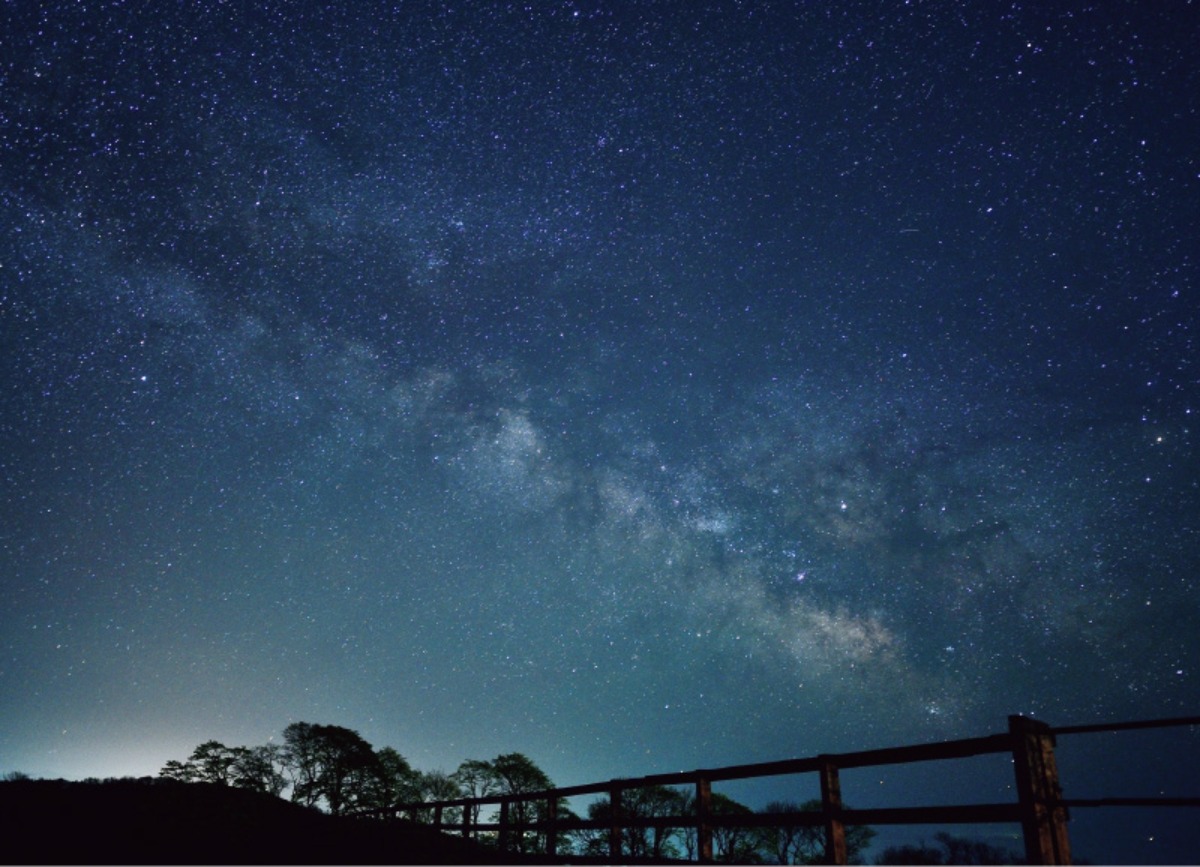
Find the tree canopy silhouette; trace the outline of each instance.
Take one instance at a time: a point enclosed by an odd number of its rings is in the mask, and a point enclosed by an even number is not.
[[[825,831],[823,825],[785,824],[761,829],[762,844],[765,852],[773,863],[788,864],[825,864]],[[848,826],[844,829],[848,863],[860,863],[876,833],[870,826]],[[822,802],[817,798],[800,803],[789,801],[772,801],[763,808],[763,813],[808,812],[818,812],[822,810]]]
[[[369,743],[356,732],[343,727],[295,722],[284,729],[284,762],[295,771],[293,799],[313,806],[323,800],[332,814],[338,815],[354,808],[364,809],[374,806],[370,795],[381,783],[384,772],[382,763]]]
[[[554,789],[554,782],[530,757],[518,752],[500,754],[490,760],[467,759],[452,773],[416,770],[392,747],[373,748],[357,731],[336,725],[293,722],[283,730],[283,744],[229,747],[214,739],[199,744],[186,761],[168,760],[159,777],[185,783],[208,783],[275,796],[338,816],[354,814],[382,819],[402,812],[407,819],[429,823],[436,813],[431,803],[468,798],[507,798],[508,845],[518,856],[545,852],[547,832],[527,827],[548,818],[548,806],[543,798],[525,799],[520,796]],[[621,827],[621,855],[626,858],[655,860],[698,857],[697,831],[686,819],[696,816],[695,792],[662,786],[635,786],[622,791],[618,819],[663,819],[674,815],[686,820],[679,826]],[[718,862],[811,864],[824,862],[824,827],[800,824],[760,827],[722,823],[712,829],[713,856]],[[950,858],[932,863],[995,863],[992,852],[944,834],[937,836],[942,849],[907,847],[887,850],[894,863],[913,863],[902,859]],[[607,857],[609,844],[608,830],[562,832],[579,854]],[[846,828],[847,853],[852,864],[861,859],[875,834],[869,826]],[[711,813],[727,817],[752,816],[753,810],[722,793],[711,793]],[[821,801],[778,801],[766,805],[765,813],[820,812]],[[605,797],[588,805],[589,820],[613,819],[613,805]],[[478,804],[470,806],[469,826],[500,821],[500,809],[485,817]],[[462,807],[447,807],[439,811],[443,826],[462,823]],[[578,818],[569,808],[566,798],[554,804],[558,819]],[[479,842],[495,845],[499,836],[492,830],[480,830],[475,835]]]
[[[340,726],[295,722],[284,728],[284,745],[270,744],[248,747],[229,747],[213,739],[198,745],[187,761],[168,760],[158,776],[183,782],[206,782],[243,788],[280,797],[290,787],[289,799],[302,805],[322,807],[334,815],[385,807],[422,798],[419,776],[396,750],[387,746],[377,751],[355,731]]]
[[[931,846],[923,842],[919,845],[906,845],[889,847],[882,852],[876,863],[882,865],[1001,865],[1025,863],[1024,858],[1007,849],[983,841],[964,838],[940,831],[934,838],[937,845]]]

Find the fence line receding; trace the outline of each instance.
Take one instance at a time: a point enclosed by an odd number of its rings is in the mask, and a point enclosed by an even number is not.
[[[607,831],[609,859],[622,861],[622,831],[637,828],[686,829],[695,834],[695,853],[700,862],[713,862],[713,830],[724,828],[811,826],[823,827],[826,863],[843,864],[847,861],[846,827],[869,825],[1012,823],[1022,826],[1026,861],[1031,864],[1071,864],[1067,825],[1069,809],[1113,806],[1198,807],[1200,797],[1064,799],[1055,758],[1056,736],[1177,726],[1200,726],[1200,716],[1091,725],[1053,727],[1034,719],[1014,714],[1005,733],[965,739],[639,777],[524,793],[402,804],[370,814],[403,817],[432,816],[432,826],[444,831],[455,831],[468,838],[481,833],[495,834],[500,850],[509,851],[516,835],[536,834],[547,856],[558,856],[560,837],[566,832],[584,830]],[[1017,801],[1009,803],[852,809],[843,807],[839,771],[847,769],[973,757],[1006,752],[1012,756]],[[810,773],[819,774],[821,810],[774,813],[724,814],[713,810],[712,783],[722,781]],[[694,809],[684,816],[636,816],[622,810],[623,793],[654,786],[694,786]],[[607,795],[610,806],[606,819],[587,819],[558,815],[562,799],[588,795]],[[496,821],[483,823],[478,819],[485,804],[498,806]],[[461,809],[461,818],[455,823],[443,822],[447,810]]]

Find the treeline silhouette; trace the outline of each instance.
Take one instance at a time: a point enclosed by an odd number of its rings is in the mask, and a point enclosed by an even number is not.
[[[283,742],[251,747],[229,747],[215,740],[200,744],[186,761],[168,761],[159,776],[175,781],[213,783],[279,797],[338,816],[363,815],[365,822],[377,823],[396,805],[542,792],[554,788],[553,780],[524,753],[504,753],[490,760],[467,759],[453,772],[417,770],[390,745],[376,749],[357,732],[340,726],[295,722],[283,729]],[[716,861],[729,863],[820,864],[825,860],[825,839],[822,827],[807,825],[714,828],[713,854]],[[935,838],[941,848],[924,845],[886,848],[876,864],[934,863],[1000,864],[1021,862],[1018,855],[991,845],[942,834]],[[698,854],[694,828],[628,827],[622,827],[622,857],[636,861],[696,860]],[[621,802],[622,817],[653,818],[695,814],[694,791],[663,786],[652,786],[626,791]],[[589,829],[567,833],[562,857],[602,861],[609,859],[608,831]],[[525,830],[510,836],[511,854],[529,861],[545,851],[544,834]],[[847,828],[847,853],[850,863],[862,863],[877,832],[868,826]],[[514,827],[543,820],[544,801],[513,801],[510,821]],[[753,809],[721,793],[712,793],[711,812],[727,816],[752,815]],[[446,808],[440,818],[443,824],[461,824],[463,809],[473,809],[469,825],[497,821],[498,815],[480,816],[481,806]],[[820,810],[820,800],[770,802],[760,812],[777,813]],[[612,805],[604,796],[588,804],[586,819],[601,820],[611,817]],[[476,831],[475,842],[494,853],[498,842],[494,832]],[[433,810],[407,809],[404,817],[416,823],[432,821]],[[578,818],[565,800],[555,806],[558,818]]]
[[[454,773],[415,770],[397,750],[388,746],[376,749],[357,732],[341,726],[294,722],[283,730],[283,744],[229,747],[213,739],[199,745],[186,761],[168,761],[159,774],[163,778],[186,782],[215,783],[288,798],[296,803],[319,808],[333,815],[363,814],[400,804],[499,794],[519,794],[553,788],[552,780],[524,753],[500,754],[490,761],[466,760]]]
[[[394,747],[375,748],[357,732],[340,726],[295,722],[284,728],[282,744],[231,747],[214,740],[199,744],[187,760],[167,762],[159,776],[169,780],[218,784],[280,797],[339,816],[366,815],[378,820],[382,812],[397,805],[539,792],[554,788],[553,780],[523,753],[501,754],[490,760],[467,759],[452,773],[416,770]],[[807,826],[775,828],[723,827],[714,832],[714,857],[726,863],[820,864],[825,854],[822,830]],[[694,829],[624,828],[623,853],[634,860],[697,859],[697,846]],[[695,811],[693,793],[660,785],[631,792],[621,803],[623,815],[651,817],[686,815]],[[565,853],[606,861],[609,839],[605,831],[588,830],[569,833]],[[544,834],[529,831],[512,835],[511,852],[527,857],[544,851]],[[516,826],[542,819],[543,801],[516,801],[510,821]],[[848,831],[848,851],[852,861],[859,861],[876,832],[864,826]],[[714,792],[711,810],[725,815],[752,814],[752,809],[726,796]],[[611,804],[604,797],[588,805],[587,819],[605,819],[611,814]],[[819,809],[819,802],[768,804],[767,811]],[[418,823],[431,821],[433,811],[408,810],[405,817]],[[481,846],[496,848],[496,834],[480,831],[475,838]],[[442,816],[443,823],[461,823],[461,807],[447,809]],[[564,800],[556,809],[560,818],[578,817]],[[496,816],[480,816],[477,805],[470,824],[496,821]]]
[[[1023,859],[1006,849],[981,841],[962,838],[941,831],[934,838],[934,846],[923,842],[916,845],[910,844],[886,848],[875,863],[890,865],[1001,865],[1025,863]],[[1087,864],[1091,862],[1076,859],[1075,864]]]
[[[509,851],[500,851],[496,832],[473,827],[497,821],[497,814],[483,816],[480,804],[442,808],[442,826],[461,824],[468,808],[473,840],[425,827],[436,815],[424,803],[544,792],[555,787],[548,775],[523,753],[506,753],[489,760],[467,759],[452,773],[416,770],[394,747],[375,748],[357,732],[340,726],[295,722],[284,728],[282,743],[231,747],[213,739],[200,744],[187,759],[167,761],[158,778],[83,781],[35,780],[14,772],[0,782],[0,810],[10,828],[3,860],[9,863],[491,863],[608,862],[612,850],[606,828],[562,832],[558,858],[545,857],[545,833],[521,827],[541,821],[547,803],[541,799],[511,801]],[[625,821],[696,815],[695,792],[661,785],[627,789],[620,801],[622,861],[698,860],[697,830]],[[824,828],[804,824],[758,827],[722,823],[711,831],[713,860],[725,863],[819,864],[825,860]],[[938,833],[934,845],[889,847],[876,859],[876,864],[1021,864],[1018,854],[985,843]],[[848,863],[863,863],[876,832],[868,826],[846,828]],[[708,810],[723,817],[754,816],[752,808],[714,791]],[[821,801],[771,801],[760,812],[777,814],[821,810]],[[587,805],[587,820],[612,819],[612,803],[603,796]],[[564,799],[554,806],[559,819],[579,818]]]

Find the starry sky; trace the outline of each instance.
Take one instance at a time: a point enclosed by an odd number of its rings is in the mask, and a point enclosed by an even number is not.
[[[1058,725],[1200,713],[1200,499],[1197,239],[1200,235],[1200,10],[1187,2],[578,2],[82,3],[5,3],[0,31],[0,769],[67,778],[153,773],[203,740],[264,744],[292,720],[343,724],[429,770],[519,750],[561,784],[995,733],[1017,712]],[[1068,795],[1196,794],[1180,768],[1200,761],[1194,732],[1064,738],[1059,757]],[[1173,813],[1080,814],[1073,825],[1076,852],[1094,860],[1195,860],[1200,836]],[[971,772],[929,783],[929,800],[1006,800],[1002,781]],[[842,784],[853,806],[915,803],[877,772]]]

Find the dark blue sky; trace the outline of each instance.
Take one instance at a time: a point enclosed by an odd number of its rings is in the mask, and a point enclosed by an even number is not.
[[[67,777],[151,773],[204,740],[261,744],[295,720],[344,724],[429,770],[522,750],[560,784],[990,733],[1021,712],[1057,725],[1198,713],[1200,508],[1197,240],[1200,235],[1200,13],[1185,3],[570,3],[133,4],[7,3],[0,20],[0,769]],[[1199,751],[1193,737],[1064,740],[1064,782],[1069,795],[1184,794]],[[1097,861],[1195,860],[1200,838],[1174,813],[1140,813],[1117,822],[1078,816],[1076,852]],[[844,793],[853,805],[907,803],[875,781]],[[953,785],[984,801],[996,794],[970,773]]]

